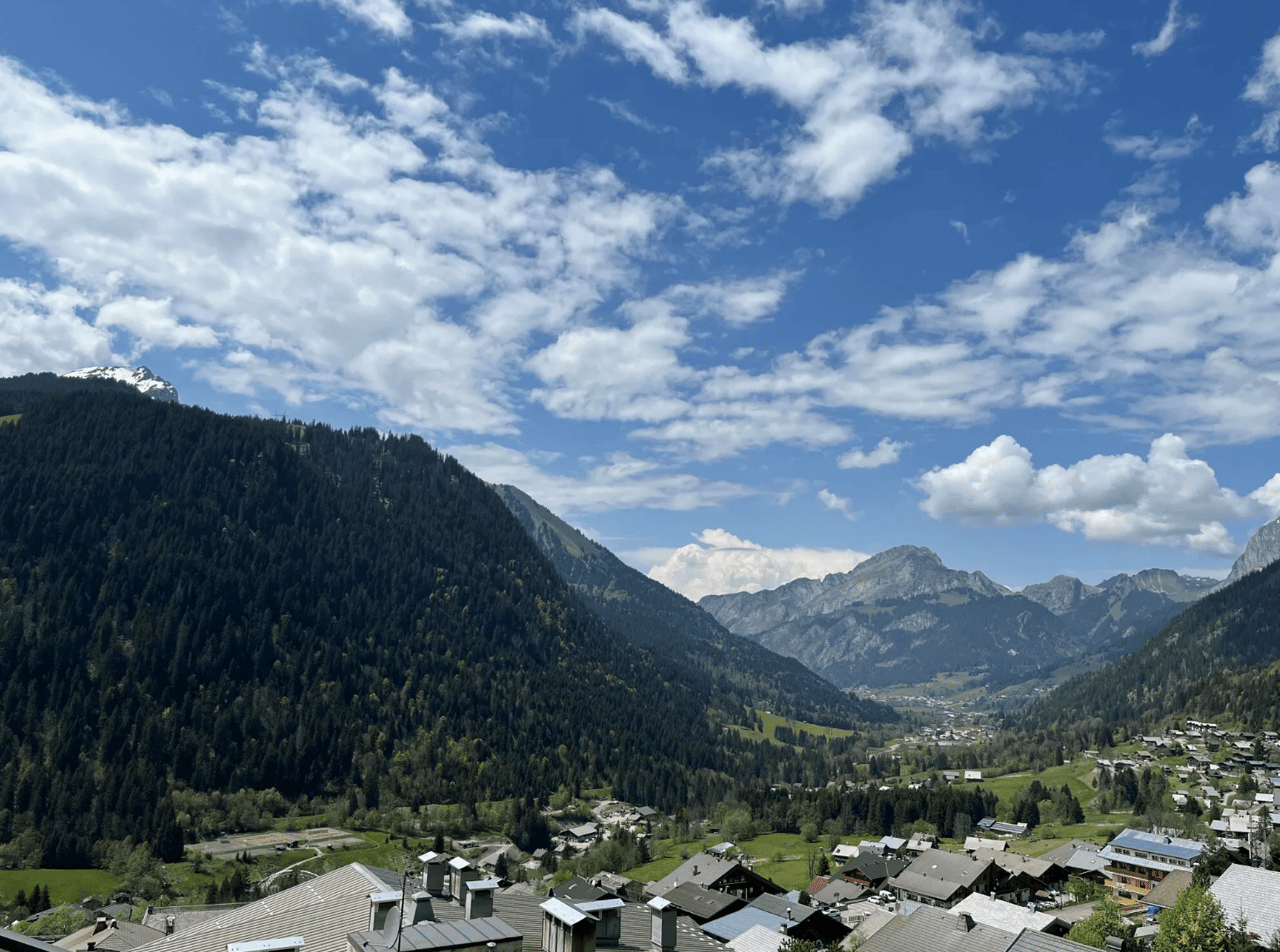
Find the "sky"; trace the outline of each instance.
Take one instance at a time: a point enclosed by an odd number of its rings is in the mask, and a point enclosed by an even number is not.
[[[1280,8],[1245,0],[1081,0],[1067,4],[933,0],[576,0],[518,3],[442,0],[46,0],[11,6],[0,20],[0,375],[140,364],[175,384],[184,402],[227,412],[419,433],[489,481],[516,484],[635,566],[690,596],[765,588],[841,570],[896,544],[929,546],[952,568],[979,571],[1014,589],[1064,573],[1091,583],[1153,566],[1220,578],[1255,529],[1280,513]]]

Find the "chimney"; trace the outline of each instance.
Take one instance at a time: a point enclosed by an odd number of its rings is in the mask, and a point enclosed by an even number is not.
[[[959,931],[968,932],[972,930],[974,926],[974,921],[971,915],[965,911],[957,915],[956,929]]]
[[[676,926],[678,910],[671,902],[660,897],[656,897],[647,903],[651,910],[651,941],[653,952],[674,952],[677,940]]]
[[[174,933],[176,926],[176,917],[173,915],[167,915],[165,921],[165,927],[164,931],[166,935],[170,935]]]
[[[409,910],[408,925],[414,925],[433,920],[434,916],[429,892],[420,889],[412,895]]]
[[[441,897],[445,895],[447,862],[450,858],[447,854],[431,852],[423,853],[419,858],[423,863],[422,882],[423,888],[430,894],[437,897]]]
[[[107,929],[108,917],[105,912],[98,911],[95,921],[94,928],[94,934],[96,934]]]
[[[393,911],[397,910],[401,894],[396,890],[369,894],[370,905],[368,931],[375,932],[381,932],[384,928]]]
[[[470,882],[467,888],[465,904],[465,919],[474,919],[489,918],[493,916],[493,898],[500,881],[495,879],[478,879]]]

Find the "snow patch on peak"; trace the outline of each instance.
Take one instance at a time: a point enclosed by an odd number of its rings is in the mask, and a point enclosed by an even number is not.
[[[117,367],[101,367],[85,368],[61,374],[62,377],[80,379],[103,379],[116,380],[130,385],[145,395],[164,402],[179,402],[177,390],[171,383],[155,375],[145,365],[137,368]]]

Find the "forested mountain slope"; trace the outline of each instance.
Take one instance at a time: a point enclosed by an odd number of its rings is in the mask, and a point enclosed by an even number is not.
[[[1101,728],[1122,724],[1145,730],[1172,716],[1212,720],[1226,716],[1251,729],[1278,729],[1280,720],[1280,563],[1274,563],[1206,596],[1190,606],[1138,650],[1094,672],[1070,680],[1036,701],[1018,723],[1032,730],[1053,727],[1076,734],[1084,747],[1094,746]]]
[[[20,421],[0,426],[0,761],[0,841],[35,833],[47,864],[84,863],[95,839],[128,835],[158,840],[167,856],[181,850],[181,835],[167,795],[175,783],[205,790],[276,787],[286,794],[358,791],[363,803],[457,801],[554,791],[560,783],[615,783],[657,805],[675,807],[727,764],[707,711],[741,704],[741,697],[716,697],[712,681],[614,633],[569,590],[498,497],[476,477],[417,438],[226,416],[102,389],[25,401]]]
[[[793,658],[783,657],[743,637],[732,634],[692,602],[628,566],[602,546],[595,543],[514,486],[496,486],[497,492],[562,576],[614,628],[638,643],[650,645],[666,656],[726,681],[749,696],[752,702],[776,713],[815,723],[848,727],[859,721],[894,721],[899,716],[889,707],[843,692]]]

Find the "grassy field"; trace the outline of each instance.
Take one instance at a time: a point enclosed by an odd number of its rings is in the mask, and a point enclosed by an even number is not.
[[[51,901],[55,905],[70,902],[78,902],[89,895],[96,895],[108,899],[121,881],[109,872],[97,869],[71,870],[61,869],[45,869],[41,870],[0,870],[0,893],[9,899],[20,889],[29,894],[36,884],[48,887]]]
[[[807,843],[800,834],[780,833],[768,833],[737,844],[738,848],[755,859],[754,870],[787,889],[804,889],[811,881],[809,874],[809,855],[820,850],[825,851],[825,842]],[[683,854],[690,856],[721,841],[720,837],[709,837],[704,840],[681,843],[658,841],[652,848],[664,852],[662,856],[643,866],[628,871],[624,874],[633,881],[644,883],[660,879],[671,873],[685,861]]]
[[[764,735],[770,739],[775,739],[776,728],[781,725],[796,730],[802,730],[812,736],[824,736],[832,738],[840,738],[850,736],[855,732],[848,730],[818,725],[779,716],[763,710],[755,709],[762,721]]]
[[[408,849],[403,848],[399,838],[380,832],[365,832],[358,835],[369,845],[365,848],[351,848],[329,851],[302,864],[299,868],[322,874],[358,861],[369,866],[396,871],[401,871],[407,856],[415,857],[428,847],[410,840]]]

